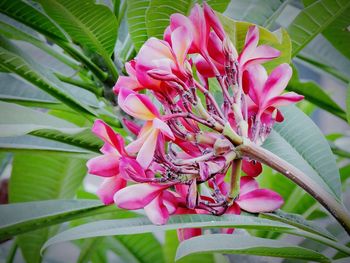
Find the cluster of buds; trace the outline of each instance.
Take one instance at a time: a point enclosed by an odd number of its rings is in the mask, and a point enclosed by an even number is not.
[[[284,119],[277,107],[299,101],[304,97],[291,92],[282,94],[293,72],[288,64],[281,64],[268,75],[262,64],[279,56],[279,51],[267,45],[259,45],[259,29],[255,26],[249,27],[242,52],[238,53],[225,32],[218,18],[210,7],[205,2],[203,8],[196,4],[188,17],[181,14],[173,14],[170,19],[170,24],[165,31],[163,40],[151,38],[145,42],[135,59],[126,64],[127,76],[120,76],[113,90],[118,97],[118,106],[131,117],[123,119],[125,125],[136,138],[125,146],[123,138],[100,120],[96,120],[92,131],[103,140],[102,155],[92,159],[87,164],[90,174],[106,177],[97,193],[105,204],[115,203],[118,207],[133,210],[143,208],[146,214],[154,224],[165,224],[171,214],[239,214],[242,210],[253,213],[273,211],[282,205],[283,199],[279,194],[267,189],[260,189],[255,179],[262,171],[261,164],[253,160],[242,158],[235,149],[247,139],[260,145],[269,134],[275,121],[279,122]],[[201,234],[201,229],[183,229],[178,231],[181,240]],[[222,92],[214,94],[209,79],[216,80]],[[228,234],[233,230],[224,229]],[[242,170],[245,176],[239,176]]]

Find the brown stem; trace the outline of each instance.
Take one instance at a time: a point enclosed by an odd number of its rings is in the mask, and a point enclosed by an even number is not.
[[[261,162],[265,164],[284,175],[291,180],[300,186],[328,210],[343,227],[350,236],[350,216],[348,212],[344,206],[340,203],[328,192],[321,187],[313,180],[297,168],[292,165],[284,160],[280,158],[271,152],[267,150],[262,148],[251,142],[245,142],[245,143],[237,147],[236,150],[239,155],[248,157]]]

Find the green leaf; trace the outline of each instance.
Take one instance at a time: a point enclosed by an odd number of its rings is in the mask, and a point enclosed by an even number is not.
[[[13,44],[9,42],[2,38],[0,38],[0,58],[1,60],[0,65],[15,74],[51,95],[73,109],[85,115],[95,115],[95,113],[87,106],[80,102],[71,95],[68,89],[64,86],[54,77],[48,73],[48,71],[43,68],[22,52]]]
[[[293,214],[287,213],[281,210],[278,210],[272,213],[264,213],[260,215],[264,218],[267,218],[272,220],[276,220],[287,224],[296,226],[298,228],[311,233],[322,235],[322,236],[336,241],[336,237],[334,237],[331,233],[322,227],[321,227],[316,223],[315,222],[306,220],[301,216],[297,214]]]
[[[45,15],[33,7],[27,4],[21,0],[2,0],[0,3],[0,12],[36,30],[46,36],[50,37],[54,39],[59,39],[67,42],[67,39],[62,31]]]
[[[219,234],[211,234],[213,235],[198,236],[182,242],[177,250],[176,261],[189,255],[196,255],[204,253],[214,253],[237,254],[241,254],[261,256],[265,256],[300,259],[322,262],[331,262],[328,258],[317,252],[280,241],[246,236]]]
[[[73,41],[84,47],[93,53],[97,53],[102,57],[116,79],[117,74],[114,70],[115,66],[111,60],[111,56],[115,46],[117,38],[118,28],[117,19],[109,8],[105,5],[95,4],[95,1],[89,0],[84,1],[76,0],[39,0],[40,4],[48,15],[71,37]]]
[[[127,1],[127,21],[129,33],[135,47],[136,51],[138,51],[146,40],[148,39],[147,32],[146,19],[146,15],[150,0],[135,0],[131,1]]]
[[[49,200],[45,201],[30,202],[2,205],[0,207],[0,212],[2,216],[0,220],[0,241],[18,234],[22,234],[29,231],[34,230],[78,218],[107,211],[100,201],[94,200]]]
[[[231,227],[240,228],[255,229],[281,231],[294,229],[296,228],[282,223],[260,218],[248,216],[224,215],[219,217],[210,215],[182,215],[180,216],[172,216],[166,225],[157,226],[153,224],[146,218],[139,218],[115,220],[103,220],[85,224],[62,232],[52,238],[43,246],[43,250],[50,245],[66,241],[99,236],[126,235],[150,232],[158,230],[167,230],[181,228],[199,228],[203,227],[208,228]]]
[[[262,27],[259,27],[260,39],[258,44],[266,44],[271,46],[275,48],[281,52],[281,56],[264,64],[264,65],[268,71],[270,71],[280,64],[283,63],[290,63],[291,57],[291,43],[288,34],[284,29],[280,29],[274,32],[271,32],[266,29]],[[223,25],[225,31],[236,48],[239,53],[243,48],[247,31],[249,27],[254,24],[244,22],[236,21],[222,15],[217,14]]]
[[[274,21],[290,1],[288,0],[266,0],[262,5],[260,0],[247,0],[243,1],[239,0],[232,0],[230,5],[224,14],[236,20],[245,21],[260,25],[264,27],[268,27],[272,25]]]
[[[283,107],[282,112],[286,120],[281,123],[276,123],[271,134],[265,142],[263,147],[292,164],[303,172],[333,196],[339,201],[341,200],[341,187],[339,174],[334,157],[328,143],[317,126],[313,123],[311,119],[293,105],[288,107]]]
[[[144,234],[129,235],[125,235],[117,236],[113,238],[114,240],[109,239],[109,245],[113,251],[127,262],[144,263],[164,263],[164,258],[161,245],[152,233],[142,233]],[[133,260],[130,259],[133,258]]]
[[[319,107],[335,115],[344,120],[346,120],[345,112],[323,89],[314,82],[310,81],[305,82],[298,80],[298,75],[296,70],[293,70],[293,76],[287,87],[287,90],[295,92],[304,96],[306,100],[307,100]]]
[[[0,152],[26,153],[30,153],[33,155],[46,155],[50,156],[57,155],[69,157],[79,157],[86,160],[93,157],[96,154],[93,154],[89,151],[63,143],[42,138],[26,135],[27,136],[8,137],[0,138]]]
[[[34,155],[28,153],[24,154],[15,154],[13,164],[9,187],[9,199],[10,203],[26,202],[31,201],[55,199],[69,199],[74,197],[76,190],[80,185],[86,173],[86,162],[84,159],[54,155]],[[45,228],[31,232],[18,236],[18,243],[23,255],[27,262],[36,263],[41,261],[40,250],[41,246],[45,243],[46,239],[57,231],[56,227]]]
[[[350,2],[347,0],[319,0],[302,10],[288,27],[287,30],[292,40],[293,48],[292,55],[295,56],[302,49],[315,37],[324,30],[334,21],[340,16],[345,13],[348,7],[350,7]]]
[[[180,243],[178,239],[176,231],[171,230],[173,231],[167,231],[165,235],[165,243],[163,247],[163,248],[167,263],[173,263],[176,255],[176,251]],[[210,254],[202,254],[200,255],[191,255],[185,258],[181,259],[176,262],[181,263],[189,263],[193,262],[210,263],[215,263],[214,255]]]
[[[56,51],[46,43],[36,37],[35,36],[20,30],[15,27],[0,21],[0,31],[2,35],[10,39],[24,41],[30,43],[35,46],[39,48],[58,60],[76,70],[80,70],[80,66],[68,57]]]
[[[163,38],[164,31],[170,23],[170,16],[175,13],[180,13],[186,15],[188,15],[195,1],[191,0],[174,1],[170,0],[150,0],[149,6],[146,13],[146,21],[147,31],[148,37],[155,37],[161,39]]]
[[[96,138],[92,133],[89,128],[81,128],[67,121],[55,117],[51,115],[14,104],[3,102],[0,101],[0,110],[4,117],[0,119],[0,137],[19,136],[29,134],[72,145],[88,150],[96,152],[99,152],[99,149],[102,145],[101,141]]]
[[[350,32],[348,28],[350,24],[350,18],[349,14],[350,12],[350,8],[347,8],[339,17],[328,26],[326,30],[323,31],[323,34],[327,40],[331,42],[334,47],[345,56],[349,59],[350,59],[350,51],[348,47],[348,43],[350,38]]]
[[[349,125],[350,123],[350,83],[347,88],[346,100],[346,104],[347,118]]]

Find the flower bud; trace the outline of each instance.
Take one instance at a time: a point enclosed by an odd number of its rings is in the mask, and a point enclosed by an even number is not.
[[[151,69],[153,70],[148,70],[147,73],[149,76],[157,80],[166,81],[177,81],[178,79],[179,78],[175,75],[167,71],[159,69]]]

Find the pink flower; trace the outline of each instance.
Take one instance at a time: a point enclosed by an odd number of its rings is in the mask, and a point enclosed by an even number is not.
[[[244,88],[251,100],[250,109],[256,112],[257,118],[262,120],[264,113],[271,115],[273,110],[278,107],[298,102],[304,98],[303,96],[293,92],[289,92],[282,95],[281,94],[287,86],[292,74],[292,68],[287,64],[281,64],[273,70],[269,76],[268,76],[264,67],[259,64],[256,64],[248,68],[244,74]]]
[[[171,214],[175,213],[177,206],[177,202],[174,194],[167,190],[172,184],[140,183],[142,184],[138,184],[126,187],[116,193],[114,197],[114,201],[118,207],[125,209],[133,210],[138,209],[144,208],[145,211],[148,217],[153,223],[158,225],[166,223],[168,219]]]
[[[269,212],[273,211],[279,208],[283,205],[283,198],[278,194],[268,189],[259,189],[258,183],[255,180],[255,179],[249,176],[245,176],[241,178],[240,185],[240,193],[239,198],[235,201],[240,208],[248,212],[254,213]]]
[[[105,142],[104,146],[100,149],[103,155],[90,159],[87,163],[88,173],[104,177],[108,177],[103,182],[96,193],[105,204],[109,204],[113,203],[113,197],[116,192],[126,186],[126,181],[119,174],[119,161],[122,155],[126,155],[124,147],[124,141],[122,137],[114,132],[110,127],[101,120],[96,120],[92,129],[93,132]]]
[[[116,94],[118,94],[121,87],[127,88],[132,90],[136,91],[144,89],[144,87],[140,84],[138,80],[137,81],[135,66],[136,62],[137,61],[134,60],[130,61],[125,64],[125,68],[129,76],[120,76],[117,81],[114,87],[113,88],[113,92]]]
[[[277,50],[267,45],[262,45],[258,46],[259,38],[259,28],[256,26],[250,26],[247,33],[244,47],[242,51],[239,55],[238,59],[240,70],[243,73],[249,66],[263,63],[280,56],[280,51]]]
[[[145,124],[139,133],[137,139],[128,145],[126,149],[130,154],[138,152],[136,160],[140,163],[142,167],[147,168],[152,161],[158,138],[160,133],[171,139],[175,139],[173,134],[168,125],[160,119],[161,117],[157,109],[149,99],[148,97],[142,94],[139,94],[129,89],[121,88],[118,97],[118,104],[125,112],[134,117],[146,121]]]

